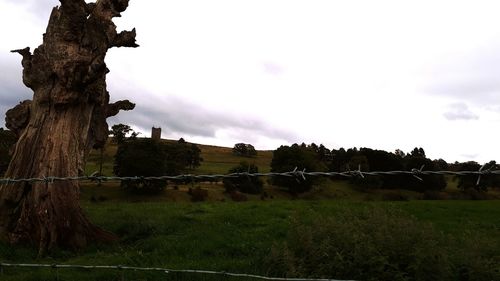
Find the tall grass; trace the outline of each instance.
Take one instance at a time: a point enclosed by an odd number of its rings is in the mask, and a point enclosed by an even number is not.
[[[329,217],[318,216],[310,223],[299,217],[293,219],[287,241],[276,244],[267,260],[270,274],[288,277],[308,277],[365,280],[413,280],[417,281],[432,280],[500,280],[500,253],[496,252],[500,247],[499,240],[485,235],[473,234],[451,236],[439,231],[429,223],[420,222],[397,209],[372,207],[357,212],[351,210]]]
[[[85,203],[84,207],[91,220],[98,225],[119,235],[122,239],[114,245],[97,245],[80,252],[54,251],[49,256],[39,259],[35,250],[29,246],[23,247],[0,243],[0,261],[19,263],[56,263],[102,265],[120,265],[182,269],[200,269],[259,274],[312,276],[338,272],[335,266],[340,260],[333,252],[334,247],[343,247],[343,265],[354,264],[355,260],[365,267],[382,274],[380,280],[386,276],[382,268],[386,265],[401,280],[424,280],[420,279],[402,279],[422,271],[428,276],[434,276],[457,280],[473,280],[480,277],[484,280],[500,280],[494,275],[500,251],[500,210],[496,201],[466,202],[457,201],[401,202],[304,201],[281,201],[235,203],[231,202],[193,203],[131,203],[117,202]],[[122,272],[110,270],[87,271],[66,269],[59,271],[59,280],[120,280]],[[0,276],[0,280],[56,280],[56,271],[52,269],[39,270],[12,268],[4,268],[4,275]],[[126,280],[221,280],[220,276],[207,277],[196,275],[135,272],[124,272]],[[295,265],[293,270],[286,267],[295,264],[290,262],[280,263],[284,252],[301,257],[294,247],[301,247],[311,258]],[[317,245],[306,240],[324,243],[324,247],[308,250],[304,245]],[[327,258],[322,259],[319,251],[329,249]],[[356,278],[355,271],[346,272],[350,279]],[[417,244],[420,250],[406,253],[403,249],[416,249]],[[377,253],[385,249],[390,249],[383,255]],[[323,263],[328,260],[336,262],[332,265]],[[356,257],[349,257],[353,248]],[[432,266],[443,265],[436,269]]]

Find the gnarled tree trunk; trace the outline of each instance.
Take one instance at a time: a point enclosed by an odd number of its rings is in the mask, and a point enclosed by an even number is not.
[[[135,30],[117,33],[112,18],[118,16],[128,7],[128,0],[100,0],[88,4],[83,0],[60,0],[62,6],[53,8],[42,44],[31,54],[29,48],[13,51],[22,55],[23,83],[34,91],[33,100],[23,102],[6,113],[6,126],[19,136],[11,162],[5,176],[9,178],[36,178],[52,176],[67,177],[82,175],[86,158],[91,148],[103,147],[108,135],[107,117],[115,115],[121,110],[131,110],[135,105],[126,100],[110,104],[105,79],[108,70],[104,61],[107,50],[113,47],[137,47],[135,40]],[[114,241],[115,236],[91,224],[79,207],[79,184],[74,181],[57,181],[8,184],[0,185],[0,237],[13,243],[30,242],[38,246],[40,255],[54,247],[76,249],[84,247],[91,241]]]

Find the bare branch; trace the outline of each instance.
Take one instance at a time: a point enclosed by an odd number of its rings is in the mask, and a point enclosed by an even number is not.
[[[29,67],[30,63],[31,65],[32,55],[30,51],[30,47],[27,47],[23,49],[12,50],[11,53],[16,53],[20,54],[23,58],[22,61],[22,65],[24,68]]]
[[[116,36],[111,44],[111,47],[134,47],[134,48],[139,46],[136,42],[136,32],[135,28],[131,30],[133,31],[123,31],[118,34]]]
[[[127,110],[125,111],[131,110],[135,108],[135,104],[131,102],[128,100],[121,100],[114,103],[109,104],[106,108],[106,117],[109,117],[114,116],[118,114],[120,110]]]

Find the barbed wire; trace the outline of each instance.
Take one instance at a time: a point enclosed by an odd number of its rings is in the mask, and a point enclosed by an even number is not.
[[[187,174],[171,176],[167,175],[161,176],[126,176],[122,177],[116,176],[101,176],[96,173],[88,176],[62,177],[50,176],[34,178],[0,178],[0,184],[30,183],[37,182],[53,183],[57,181],[91,181],[95,182],[116,181],[145,181],[156,180],[179,181],[210,181],[243,177],[292,177],[298,180],[307,180],[307,177],[343,177],[347,178],[358,177],[365,178],[365,176],[377,176],[386,175],[390,176],[397,175],[407,175],[411,176],[423,182],[422,176],[431,175],[478,176],[477,185],[481,181],[481,176],[490,175],[500,175],[500,170],[484,169],[484,165],[479,171],[434,171],[419,169],[413,169],[409,171],[398,170],[392,171],[364,171],[358,170],[339,172],[309,172],[295,168],[293,171],[285,172],[252,173],[246,172],[223,174],[207,174],[203,175],[193,174]]]
[[[29,264],[25,263],[21,264],[0,262],[0,271],[3,275],[3,267],[18,267],[41,268],[64,269],[80,269],[95,270],[106,269],[126,271],[153,271],[167,273],[185,273],[202,274],[219,275],[237,277],[244,277],[265,280],[288,281],[355,281],[353,280],[326,279],[306,278],[290,278],[270,277],[252,274],[236,273],[221,271],[199,270],[191,270],[173,269],[154,267],[139,267],[116,265],[117,266],[101,265],[82,265],[60,264]]]

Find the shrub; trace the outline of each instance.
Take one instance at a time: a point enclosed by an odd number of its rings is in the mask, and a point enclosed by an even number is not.
[[[243,202],[248,200],[247,196],[244,194],[240,192],[236,191],[232,191],[230,194],[231,199],[236,202]]]
[[[326,278],[366,280],[442,280],[450,277],[451,268],[446,254],[439,245],[445,238],[442,234],[436,231],[428,224],[418,223],[396,211],[384,211],[377,209],[368,209],[358,214],[350,212],[336,215],[330,218],[318,218],[311,225],[294,219],[288,239],[285,243],[273,247],[269,260],[269,274],[289,277]]]
[[[406,281],[433,280],[500,280],[500,255],[497,250],[500,246],[498,239],[465,229],[462,235],[454,236],[453,239],[434,229],[431,224],[421,222],[394,209],[385,210],[372,207],[357,212],[351,211],[338,213],[331,217],[318,217],[312,222],[301,221],[296,217],[292,219],[291,229],[285,242],[273,246],[267,260],[268,274],[277,276],[309,278],[327,278],[357,280],[402,280]],[[471,225],[471,229],[477,226]]]
[[[466,200],[486,200],[491,199],[490,196],[486,193],[479,190],[474,189],[470,188],[471,189],[465,189],[462,193]]]
[[[189,188],[188,194],[191,196],[191,201],[194,202],[200,202],[205,201],[208,197],[208,191],[199,187],[195,187],[197,188]]]
[[[223,182],[225,189],[225,191],[230,193],[235,191],[239,191],[244,193],[253,194],[258,194],[262,192],[263,184],[262,180],[258,177],[242,176],[243,177],[228,178],[224,178]],[[258,167],[253,164],[249,164],[246,162],[242,162],[237,166],[232,168],[227,172],[232,173],[242,173],[246,172],[251,173],[258,173]]]

